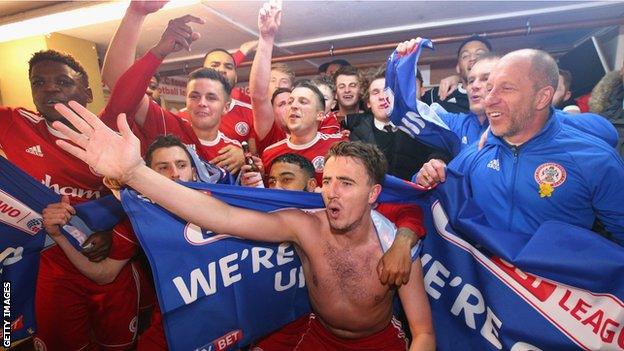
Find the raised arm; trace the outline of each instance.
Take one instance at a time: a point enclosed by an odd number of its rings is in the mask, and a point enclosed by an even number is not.
[[[87,163],[97,172],[107,177],[120,180],[180,217],[201,227],[220,233],[225,233],[253,240],[276,242],[291,241],[299,244],[296,228],[309,228],[317,223],[316,217],[297,210],[278,211],[270,214],[236,208],[200,192],[187,188],[160,175],[146,166],[140,156],[140,142],[132,133],[123,114],[118,117],[119,135],[109,128],[98,118],[78,103],[73,101],[69,103],[72,110],[61,104],[56,104],[56,109],[68,119],[81,133],[78,133],[61,123],[55,123],[54,127],[68,137],[75,145],[64,141],[57,144],[62,148]]]
[[[102,71],[102,77],[103,81],[108,87],[112,89],[121,75],[134,63],[136,55],[136,50],[142,25],[145,19],[149,14],[157,11],[165,5],[168,1],[153,1],[133,1],[131,2],[110,43],[105,56]]]
[[[238,51],[237,51],[232,55],[234,60],[235,65],[238,67],[245,59],[250,53],[256,50],[258,44],[258,40],[253,40],[251,41],[245,42],[240,46]]]
[[[268,95],[271,70],[271,63],[272,53],[275,36],[281,22],[281,7],[279,3],[271,1],[271,4],[266,4],[260,9],[258,17],[258,25],[260,36],[257,49],[250,72],[250,90],[253,113],[254,124],[254,128],[258,141],[264,139],[272,128],[275,119],[270,99]]]
[[[191,15],[187,15],[170,21],[159,42],[145,55],[134,63],[122,74],[114,88],[108,103],[102,115],[102,120],[110,127],[115,128],[116,117],[120,113],[125,113],[132,116],[135,123],[142,127],[145,122],[148,110],[149,99],[145,92],[151,78],[164,58],[171,53],[184,49],[190,48],[191,43],[199,38],[199,33],[194,32],[187,23],[191,22],[203,24],[204,20]]]

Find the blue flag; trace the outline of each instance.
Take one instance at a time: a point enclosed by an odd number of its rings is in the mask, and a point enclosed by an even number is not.
[[[40,213],[46,207],[48,203],[60,201],[60,197],[44,186],[11,164],[4,158],[0,156],[0,249],[1,273],[3,288],[3,336],[13,340],[18,340],[33,334],[35,330],[34,297],[35,286],[39,261],[39,253],[45,245],[45,234]],[[8,317],[6,313],[7,306],[10,311]],[[11,326],[7,330],[7,322]]]
[[[246,241],[221,233],[212,233],[172,216],[166,211],[133,191],[127,190],[122,193],[122,202],[130,218],[138,238],[149,259],[155,281],[168,343],[171,350],[218,350],[245,345],[308,312],[309,305],[301,263],[291,243],[273,244]],[[311,209],[324,207],[319,194],[199,183],[185,183],[189,187],[208,192],[213,196],[235,206],[263,211],[273,211],[293,207]]]
[[[395,49],[388,59],[385,78],[385,91],[389,104],[387,112],[392,122],[405,132],[414,138],[429,146],[447,151],[452,155],[458,154],[461,148],[461,142],[456,134],[450,131],[448,127],[428,105],[418,100],[416,93],[416,85],[417,63],[423,47],[433,49],[433,43],[428,39],[422,39],[414,51],[407,55],[401,57]]]
[[[490,228],[478,206],[467,197],[467,187],[460,176],[451,172],[443,185],[433,191],[429,225],[422,258],[425,286],[430,298],[439,350],[569,350],[574,349],[599,350],[615,350],[624,348],[624,314],[623,293],[624,249],[591,231],[555,221],[544,222],[533,236]]]
[[[624,348],[624,276],[624,249],[590,231],[555,221],[546,222],[532,235],[504,231],[491,228],[482,212],[472,199],[461,175],[449,172],[446,182],[426,193],[414,184],[391,177],[386,178],[381,200],[416,203],[423,207],[427,232],[422,255],[425,288],[430,299],[439,350],[560,350],[583,349],[619,350]],[[221,350],[241,346],[308,311],[307,295],[300,264],[291,244],[269,244],[246,241],[220,233],[211,233],[180,220],[131,190],[123,192],[123,204],[152,265],[168,341],[172,350],[184,349]],[[2,225],[3,280],[12,282],[11,321],[20,326],[13,330],[13,338],[28,334],[33,328],[32,302],[37,261],[36,253],[44,244],[39,217],[17,216],[17,212],[27,208],[37,213],[49,202],[58,201],[58,197],[4,160],[0,160],[0,177]],[[313,209],[324,206],[318,194],[194,183],[189,185],[237,206],[265,211],[273,211],[290,207]]]

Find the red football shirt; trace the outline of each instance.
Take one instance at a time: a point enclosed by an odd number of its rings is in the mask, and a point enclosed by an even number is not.
[[[317,133],[314,139],[308,143],[303,145],[296,145],[291,143],[288,138],[267,147],[262,154],[262,160],[267,174],[270,174],[270,165],[272,160],[281,155],[288,153],[294,153],[302,156],[311,161],[316,171],[315,178],[320,187],[322,183],[322,177],[324,166],[324,158],[331,146],[335,143],[346,139],[340,134],[330,134]]]
[[[334,113],[330,111],[329,113],[325,115],[323,119],[319,125],[318,131],[325,134],[335,134],[340,133],[341,130],[340,125],[335,114]]]
[[[149,81],[160,64],[160,60],[150,52],[134,63],[119,79],[113,90],[102,119],[110,127],[116,129],[116,116],[122,112],[127,113],[129,123],[141,141],[143,148],[153,142],[157,136],[165,134],[173,134],[180,138],[183,143],[194,148],[200,157],[208,161],[217,156],[220,149],[228,145],[234,145],[240,147],[240,143],[224,136],[221,132],[213,141],[200,140],[195,133],[190,123],[179,116],[162,108],[150,99],[144,125],[140,127],[134,123],[133,116],[138,108],[143,97]]]
[[[281,127],[275,121],[271,128],[266,136],[261,140],[256,140],[256,145],[257,151],[259,156],[262,157],[264,150],[271,145],[283,140],[287,138],[287,135]]]
[[[195,133],[190,123],[182,118],[166,110],[162,109],[159,105],[152,101],[150,103],[145,122],[142,128],[135,125],[134,127],[140,129],[147,145],[152,142],[158,135],[171,134],[178,136],[184,144],[193,148],[201,158],[208,161],[217,156],[219,150],[228,145],[234,145],[241,148],[241,144],[237,141],[229,138],[219,131],[217,137],[211,141],[199,139]]]
[[[73,202],[80,202],[96,199],[110,192],[103,184],[101,176],[93,172],[84,162],[64,151],[55,144],[56,140],[64,138],[60,133],[49,126],[43,117],[22,108],[14,109],[0,106],[0,147],[12,163],[60,195],[68,195]]]
[[[253,115],[251,107],[248,103],[245,103],[238,100],[232,99],[227,113],[222,116],[221,119],[219,129],[223,134],[229,138],[240,142],[249,140],[252,136],[253,126]],[[179,112],[178,115],[190,123],[190,116],[187,109]]]
[[[121,260],[130,259],[136,255],[139,244],[130,221],[128,217],[126,217],[113,228],[111,250],[108,257],[112,259]]]
[[[40,115],[21,108],[14,109],[0,106],[0,146],[9,161],[60,195],[68,195],[72,203],[94,200],[111,192],[103,185],[101,176],[91,171],[88,165],[63,150],[56,145],[55,141],[64,137],[60,133],[50,127]],[[80,274],[58,246],[54,245],[42,255],[42,262],[47,260],[51,263],[43,266],[48,267],[61,276],[65,273]]]

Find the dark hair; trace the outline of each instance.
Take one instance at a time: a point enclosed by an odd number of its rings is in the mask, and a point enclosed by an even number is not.
[[[457,54],[457,58],[459,58],[462,50],[464,46],[470,42],[477,41],[478,41],[484,44],[488,49],[491,52],[492,48],[491,44],[488,39],[487,40],[484,36],[480,36],[475,34],[462,41],[458,49]]]
[[[271,103],[272,105],[275,99],[279,94],[287,92],[289,93],[293,90],[291,89],[282,87],[278,87],[273,93],[271,99]]]
[[[359,141],[341,141],[332,146],[325,157],[325,162],[332,157],[352,157],[358,159],[364,166],[369,177],[370,184],[382,184],[388,167],[386,159],[384,155],[375,144],[366,143]]]
[[[322,73],[326,72],[330,65],[335,64],[339,65],[342,67],[347,66],[351,66],[351,65],[347,60],[341,59],[335,59],[331,61],[329,61],[324,63],[319,66],[318,73]]]
[[[214,48],[216,49],[212,49],[206,53],[204,57],[203,62],[205,62],[207,58],[211,53],[216,52],[222,52],[228,55],[232,60],[235,66],[236,64],[236,62],[232,54],[231,54],[226,50],[222,48]]]
[[[325,75],[323,76],[318,76],[313,79],[312,82],[314,84],[318,87],[321,86],[327,86],[334,95],[336,91],[336,88],[334,82],[330,76]]]
[[[226,99],[229,98],[232,88],[229,83],[227,79],[214,69],[202,67],[195,70],[188,74],[188,79],[189,81],[197,79],[208,79],[220,82],[222,84],[223,88],[226,93]]]
[[[325,104],[324,97],[318,87],[309,80],[301,80],[296,82],[293,88],[293,90],[297,88],[306,88],[310,90],[316,95],[318,103],[320,107],[319,111],[324,111],[325,109]]]
[[[159,85],[160,83],[162,78],[161,77],[159,73],[155,73],[153,76],[156,80]]]
[[[307,159],[300,155],[292,153],[287,153],[279,156],[272,160],[270,164],[270,167],[277,163],[284,163],[293,164],[299,166],[305,173],[309,178],[315,178],[315,170],[313,164]]]
[[[569,92],[572,81],[572,75],[570,71],[562,69],[559,69],[559,75],[561,75],[563,79],[566,92],[567,90]]]
[[[422,88],[423,83],[423,79],[421,73],[421,71],[419,70],[417,70],[416,74],[416,78],[418,82],[419,81]]]
[[[192,157],[186,147],[177,136],[170,134],[156,136],[158,137],[149,145],[144,158],[147,166],[151,167],[153,153],[157,150],[162,148],[177,147],[182,148],[188,157],[190,162],[192,162]]]
[[[51,61],[58,62],[64,64],[68,66],[78,73],[79,73],[83,81],[83,84],[87,87],[89,86],[88,79],[88,75],[85,70],[83,66],[72,56],[68,54],[59,52],[54,50],[44,50],[34,53],[29,62],[29,69],[28,73],[31,74],[33,66],[41,62],[46,61]]]
[[[385,63],[375,69],[365,72],[361,72],[363,73],[360,78],[360,85],[363,89],[362,92],[362,96],[361,101],[368,101],[369,97],[369,90],[371,85],[375,80],[385,78],[386,69],[386,65]]]
[[[341,75],[352,76],[358,76],[358,70],[356,67],[350,66],[343,66],[336,71],[335,71],[332,77],[332,79],[335,85],[336,85],[336,81],[337,77]]]

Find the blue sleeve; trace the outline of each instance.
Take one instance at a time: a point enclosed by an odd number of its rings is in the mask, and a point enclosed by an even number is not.
[[[624,179],[624,162],[615,152],[611,152],[606,159],[602,157],[598,158],[594,158],[594,162],[589,162],[586,166],[587,172],[590,173],[591,184],[593,191],[592,205],[596,213],[597,218],[603,223],[605,227],[614,236],[614,241],[620,245],[624,246],[624,186],[622,186]],[[593,171],[600,168],[600,174]]]
[[[562,123],[585,133],[596,137],[602,140],[612,147],[616,147],[618,140],[618,133],[615,127],[605,118],[599,115],[590,113],[570,114],[557,110],[556,112],[561,122]]]
[[[468,147],[462,150],[446,167],[462,173],[466,174],[468,169],[469,169],[470,165],[475,158],[478,152],[478,143],[473,143]],[[488,148],[488,144],[484,148]]]

